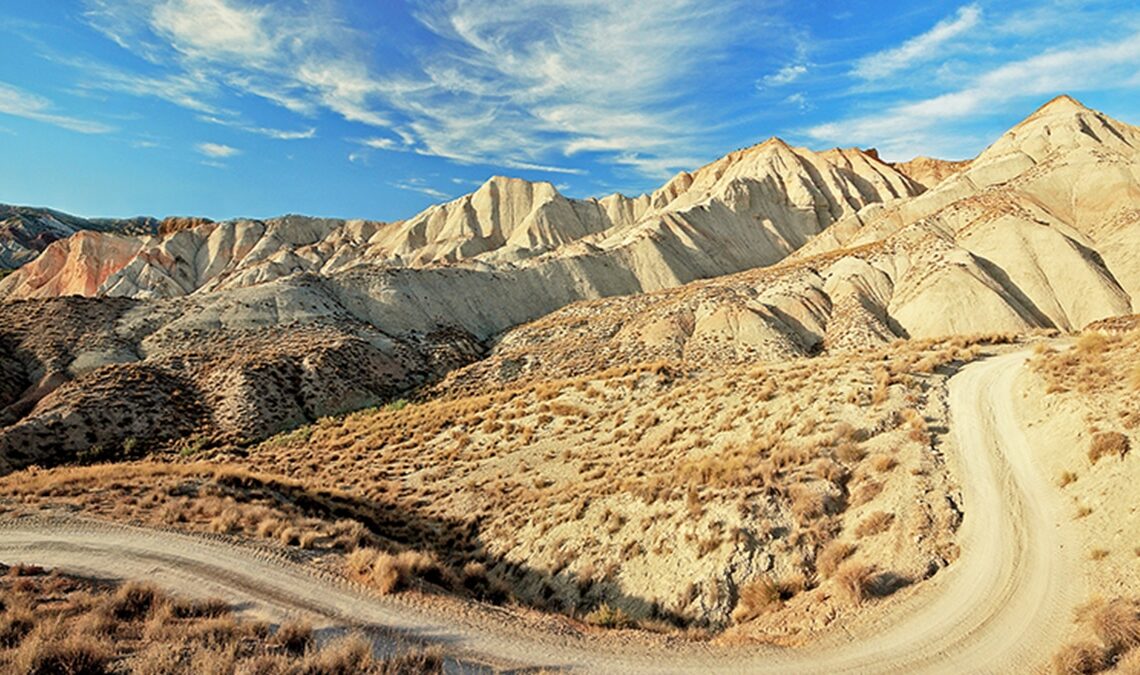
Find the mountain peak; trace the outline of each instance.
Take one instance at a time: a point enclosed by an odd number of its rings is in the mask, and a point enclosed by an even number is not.
[[[1033,119],[1044,115],[1051,114],[1081,112],[1086,112],[1091,110],[1074,98],[1066,94],[1062,94],[1052,99],[1037,109],[1028,119]]]

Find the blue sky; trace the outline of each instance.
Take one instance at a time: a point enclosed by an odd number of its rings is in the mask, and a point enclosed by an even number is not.
[[[0,202],[49,206],[86,216],[183,215],[268,217],[285,213],[387,219],[406,217],[431,203],[464,194],[495,173],[550,181],[572,197],[652,190],[674,173],[775,135],[808,147],[873,146],[894,161],[921,154],[968,158],[1054,94],[1066,92],[1122,120],[1140,124],[1140,8],[1133,2],[1025,1],[920,3],[886,0],[845,2],[736,0],[407,0],[3,0],[0,11]]]

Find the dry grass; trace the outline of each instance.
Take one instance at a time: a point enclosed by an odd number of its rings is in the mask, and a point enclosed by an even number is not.
[[[1062,647],[1053,657],[1054,669],[1059,673],[1094,673],[1109,670],[1115,664],[1114,672],[1135,673],[1131,666],[1140,663],[1140,601],[1118,598],[1110,600],[1097,599],[1077,609],[1075,618],[1079,629],[1095,638],[1082,640]]]
[[[868,548],[899,546],[889,554],[916,579],[930,559],[947,555],[954,517],[945,501],[927,497],[948,490],[947,467],[930,461],[931,424],[940,419],[941,365],[970,356],[970,340],[900,343],[869,352],[728,367],[711,362],[698,370],[677,359],[595,370],[596,363],[542,368],[541,380],[518,378],[504,382],[492,359],[457,374],[431,393],[401,408],[382,408],[328,419],[207,464],[174,457],[171,464],[142,463],[25,473],[0,481],[0,497],[26,509],[52,503],[110,519],[260,539],[320,551],[325,564],[386,592],[437,587],[496,602],[508,599],[574,616],[604,603],[624,607],[637,622],[660,618],[683,625],[725,626],[739,602],[714,583],[730,572],[731,552],[762,545],[783,577],[815,575],[828,544],[845,532],[851,538],[866,513],[897,510],[900,499],[916,510],[923,530],[890,542],[869,542]],[[659,573],[662,557],[698,563]]]
[[[823,548],[817,557],[815,566],[818,573],[823,579],[828,579],[834,576],[840,565],[857,551],[855,545],[839,540],[834,540]]]
[[[371,642],[359,634],[351,634],[318,648],[313,641],[311,627],[302,622],[285,623],[274,632],[264,623],[238,620],[223,603],[184,600],[166,595],[149,584],[130,582],[120,586],[54,574],[28,576],[6,575],[0,579],[0,622],[9,628],[0,650],[0,670],[17,675],[96,675],[104,673],[130,673],[134,675],[197,675],[201,673],[329,674],[442,673],[442,656],[438,649],[413,649],[387,660],[373,658]]]
[[[872,584],[878,570],[873,566],[849,560],[841,564],[835,573],[834,579],[845,598],[850,604],[859,605],[871,597]]]
[[[1118,599],[1110,601],[1098,603],[1091,616],[1090,623],[1093,631],[1109,650],[1118,654],[1140,647],[1140,603]]]
[[[1053,657],[1053,663],[1054,671],[1059,675],[1084,675],[1103,671],[1108,664],[1104,648],[1092,642],[1081,642],[1062,647]]]
[[[783,593],[779,583],[771,579],[764,578],[753,581],[740,588],[738,604],[733,612],[733,622],[742,623],[752,620],[761,614],[777,609],[783,603]]]
[[[1114,457],[1123,458],[1128,452],[1130,448],[1130,439],[1120,432],[1110,431],[1112,432],[1099,432],[1094,434],[1087,454],[1091,463],[1095,464],[1104,457]]]
[[[619,607],[611,607],[608,603],[604,603],[584,616],[584,620],[589,624],[605,628],[616,629],[622,629],[634,627],[634,622],[631,618],[624,610]]]

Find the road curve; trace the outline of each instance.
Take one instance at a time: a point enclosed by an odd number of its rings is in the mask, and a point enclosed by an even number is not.
[[[959,532],[960,558],[905,599],[881,623],[852,634],[833,632],[806,649],[732,648],[683,643],[668,647],[621,638],[600,638],[567,630],[537,631],[495,609],[455,604],[454,611],[441,611],[396,598],[378,598],[357,587],[296,564],[269,549],[235,545],[220,539],[77,520],[35,521],[11,520],[0,524],[0,561],[32,563],[100,576],[149,579],[175,592],[222,597],[272,620],[301,614],[335,623],[385,627],[414,638],[445,644],[446,649],[471,661],[499,666],[524,665],[598,672],[911,673],[1040,671],[1062,639],[1081,590],[1073,582],[1079,578],[1058,529],[1060,501],[1051,485],[1039,474],[1014,411],[1015,381],[1028,355],[1021,352],[972,363],[951,379],[949,394],[953,455],[962,485],[964,519]]]

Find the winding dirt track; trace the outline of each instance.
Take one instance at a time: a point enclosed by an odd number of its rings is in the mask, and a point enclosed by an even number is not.
[[[495,609],[458,605],[446,612],[399,599],[377,598],[356,587],[292,563],[268,549],[247,548],[215,539],[83,521],[11,521],[0,524],[0,560],[55,566],[74,572],[122,578],[146,578],[179,593],[224,597],[253,612],[274,619],[300,614],[322,618],[328,623],[386,627],[410,637],[443,643],[449,651],[475,662],[500,666],[525,665],[602,672],[711,672],[800,673],[1031,672],[1039,670],[1062,639],[1080,590],[1073,582],[1079,577],[1057,529],[1059,502],[1054,490],[1038,472],[1013,408],[1015,381],[1027,356],[1022,352],[970,364],[950,381],[950,403],[956,462],[962,483],[964,519],[959,535],[961,558],[905,599],[878,625],[869,625],[852,635],[835,631],[807,649],[729,648],[687,643],[666,647],[621,638],[584,636],[572,631],[539,631]]]

